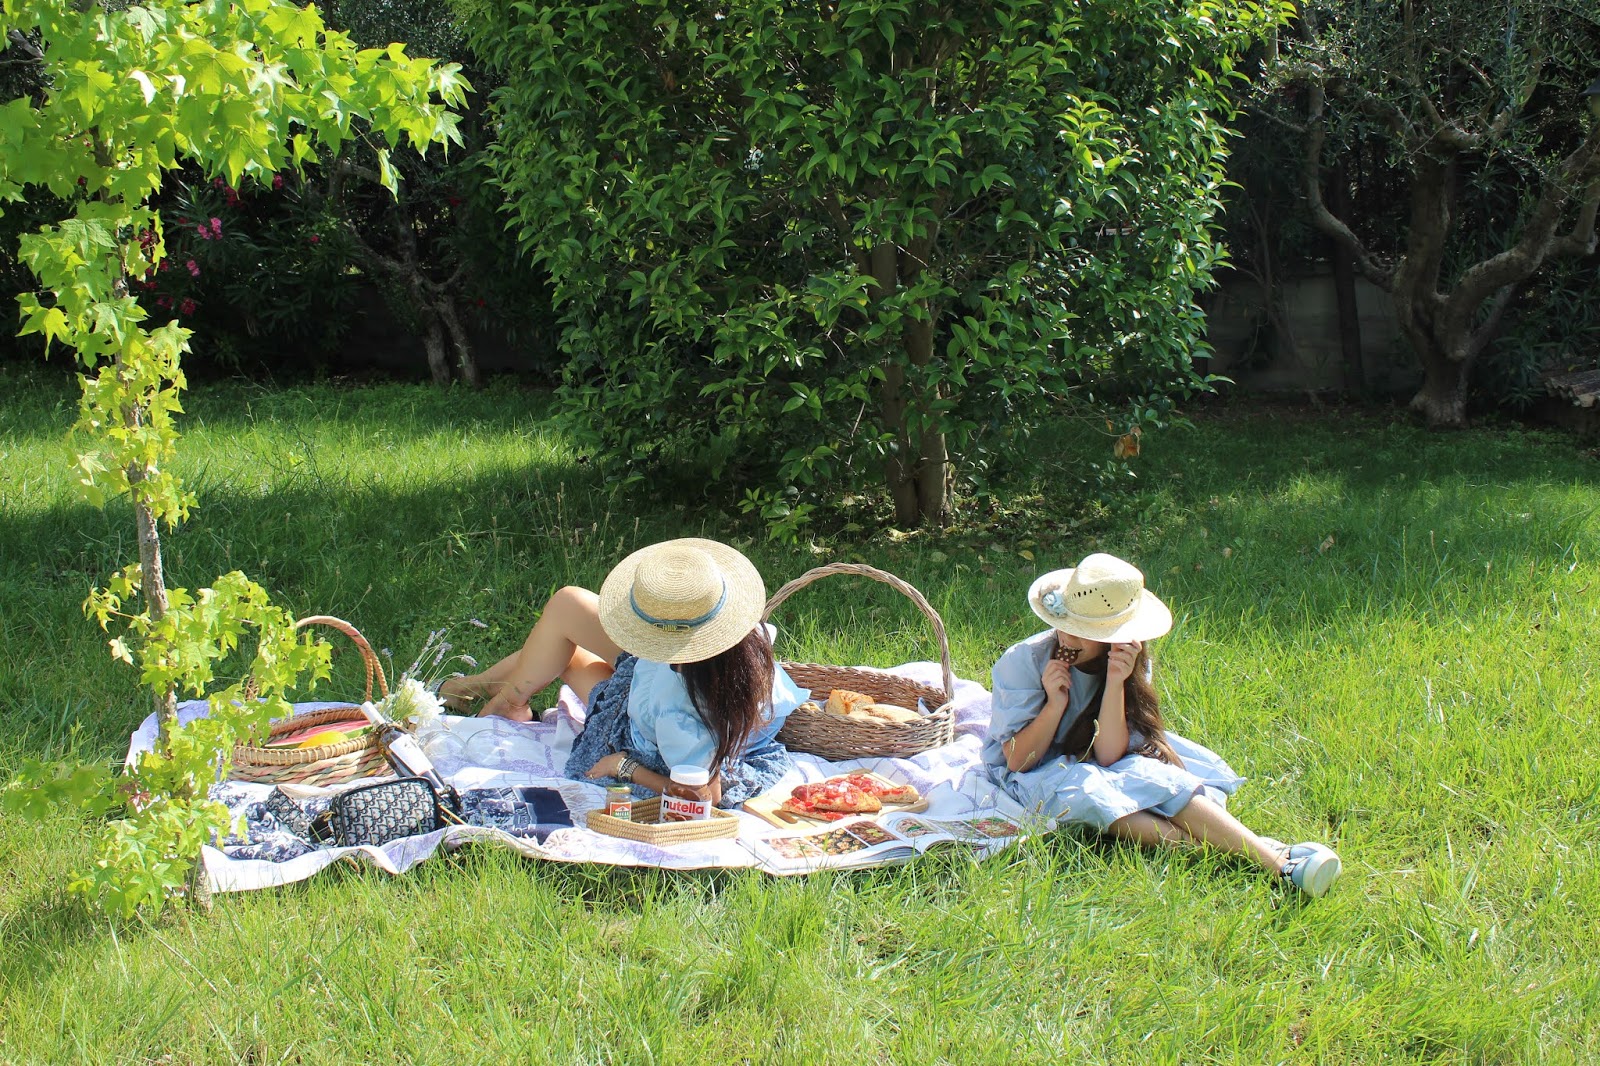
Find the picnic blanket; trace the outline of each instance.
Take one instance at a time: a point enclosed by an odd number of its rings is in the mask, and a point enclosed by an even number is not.
[[[242,891],[298,882],[343,859],[354,858],[396,876],[444,848],[480,841],[511,848],[531,858],[553,861],[681,869],[759,867],[771,873],[794,873],[762,862],[750,843],[778,832],[770,823],[742,811],[739,837],[661,847],[597,833],[584,826],[587,813],[604,808],[605,790],[597,784],[564,779],[561,772],[585,718],[584,706],[572,691],[563,687],[557,704],[532,723],[514,723],[499,718],[448,718],[449,727],[467,742],[468,752],[486,747],[470,741],[481,730],[493,730],[496,752],[492,765],[475,765],[462,758],[439,758],[435,768],[459,790],[531,785],[558,790],[575,823],[537,836],[514,836],[493,828],[455,825],[377,846],[307,848],[292,842],[237,836],[203,849],[203,864],[214,892]],[[946,819],[999,816],[1021,821],[1027,814],[988,778],[979,756],[981,739],[989,718],[989,692],[977,683],[955,679],[955,740],[911,758],[880,758],[835,762],[797,752],[796,769],[779,784],[786,787],[860,769],[915,786],[929,801],[927,818]],[[212,786],[211,794],[247,826],[274,786],[225,780]],[[895,668],[894,672],[934,686],[941,684],[939,664],[919,661]],[[133,733],[127,758],[153,748],[158,734],[154,714]],[[179,705],[180,722],[207,714],[204,700]],[[334,791],[303,787],[297,794],[312,804]],[[339,704],[298,704],[297,712]],[[981,853],[996,851],[1009,842],[996,842]]]

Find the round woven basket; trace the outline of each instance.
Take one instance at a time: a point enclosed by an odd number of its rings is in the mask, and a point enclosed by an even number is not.
[[[341,742],[304,748],[274,748],[242,744],[235,745],[230,776],[238,780],[275,784],[289,782],[323,785],[335,784],[363,777],[379,777],[393,774],[373,732]],[[328,626],[348,636],[362,655],[366,676],[365,702],[371,700],[375,681],[381,697],[389,695],[389,687],[380,662],[367,639],[350,623],[331,616],[311,616],[295,622],[296,630],[312,625]],[[302,728],[349,719],[352,711],[359,713],[359,704],[347,704],[299,714],[272,723],[267,740]]]
[[[795,682],[810,691],[813,701],[823,705],[832,689],[845,689],[869,695],[877,702],[919,711],[919,702],[933,710],[910,723],[869,721],[802,708],[790,714],[778,736],[788,748],[833,760],[910,756],[949,743],[954,737],[953,674],[947,635],[940,616],[917,589],[898,577],[865,564],[839,563],[815,568],[780,588],[767,602],[763,620],[796,591],[824,577],[841,574],[867,577],[886,584],[908,597],[930,621],[939,648],[943,685],[941,690],[886,671],[864,668],[785,662],[781,664]]]

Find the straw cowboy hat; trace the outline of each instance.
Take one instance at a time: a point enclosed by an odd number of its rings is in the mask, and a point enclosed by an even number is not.
[[[745,638],[759,623],[767,599],[763,580],[753,564],[736,549],[715,541],[691,537],[658,543],[631,553],[606,577],[599,594],[599,618],[606,633],[624,650],[646,660],[672,664],[702,661],[729,649]]]
[[[1145,587],[1142,571],[1115,556],[1098,552],[1085,557],[1076,568],[1053,571],[1038,578],[1029,589],[1029,603],[1036,615],[1059,631],[1103,643],[1125,643],[1151,639],[1167,633],[1171,627],[1171,611]]]

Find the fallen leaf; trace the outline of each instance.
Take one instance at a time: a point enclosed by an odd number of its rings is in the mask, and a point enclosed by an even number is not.
[[[1030,562],[1034,561],[1035,557],[1033,552],[1026,550],[1018,551],[1020,557]]]
[[[1233,553],[1233,549],[1230,547],[1224,547],[1221,553],[1224,558],[1230,558]]]
[[[1140,454],[1140,437],[1142,432],[1140,428],[1136,426],[1130,432],[1118,437],[1113,447],[1114,457],[1118,459],[1124,459],[1136,457]]]
[[[1319,554],[1325,553],[1335,545],[1335,538],[1331,533],[1321,544],[1318,549]]]

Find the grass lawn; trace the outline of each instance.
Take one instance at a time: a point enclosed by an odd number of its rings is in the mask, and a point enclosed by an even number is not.
[[[812,546],[748,545],[772,588],[819,562],[859,557],[922,588],[947,622],[958,675],[983,679],[999,652],[1038,628],[1023,599],[1032,577],[1099,547],[1138,561],[1177,619],[1155,650],[1169,724],[1216,747],[1249,779],[1233,808],[1263,833],[1336,844],[1347,874],[1326,899],[1305,903],[1239,864],[1199,853],[1145,852],[1066,832],[1034,840],[982,866],[947,856],[892,870],[777,880],[748,872],[678,874],[539,865],[487,848],[430,861],[400,880],[347,866],[285,890],[219,897],[215,914],[119,924],[84,914],[63,891],[88,854],[95,827],[64,816],[44,824],[0,822],[0,1062],[484,1062],[1592,1062],[1600,1060],[1600,974],[1593,957],[1600,898],[1600,733],[1595,724],[1600,591],[1600,464],[1564,437],[1499,429],[1434,436],[1380,414],[1224,411],[1146,441],[1138,491],[1101,503],[1049,466],[1003,505],[1039,515],[1005,533],[903,536],[861,521]],[[235,384],[192,394],[181,463],[202,507],[167,543],[170,581],[191,587],[241,567],[295,612],[343,615],[404,666],[431,627],[449,624],[458,645],[486,659],[515,645],[548,592],[569,581],[594,585],[626,550],[672,535],[752,536],[760,531],[698,499],[661,504],[595,487],[580,456],[540,422],[545,398],[501,384],[479,395],[414,387],[263,389]],[[88,588],[137,554],[129,512],[75,502],[62,437],[76,404],[70,387],[12,371],[0,378],[0,778],[27,756],[115,758],[148,705],[78,608]],[[896,593],[835,578],[802,591],[779,610],[787,658],[882,665],[933,656],[926,624]]]

